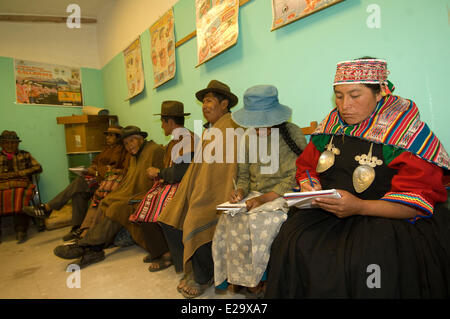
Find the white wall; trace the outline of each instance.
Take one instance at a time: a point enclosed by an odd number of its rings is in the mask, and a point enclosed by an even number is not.
[[[105,65],[115,56],[122,51],[135,39],[147,29],[160,17],[179,0],[117,0],[105,5],[97,17],[98,23],[97,22],[98,39],[99,57],[101,68]]]
[[[103,5],[97,15],[97,24],[82,24],[80,29],[70,29],[63,23],[0,22],[0,56],[11,57],[40,62],[58,64],[77,67],[84,67],[100,69],[109,62],[112,58],[125,49],[128,45],[148,28],[179,0],[112,0],[97,3],[97,6]],[[81,3],[81,12],[84,17],[85,7]],[[65,15],[60,9],[58,15]],[[59,9],[61,3],[56,3]]]
[[[64,23],[0,22],[0,56],[10,57],[46,63],[58,64],[76,67],[100,68],[101,66],[98,53],[97,28],[96,24],[82,24],[80,29],[70,29]]]

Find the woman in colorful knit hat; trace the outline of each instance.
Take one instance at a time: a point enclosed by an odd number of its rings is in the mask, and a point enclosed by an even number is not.
[[[450,294],[450,213],[442,203],[448,198],[443,182],[444,171],[449,169],[449,157],[443,146],[427,125],[420,120],[418,109],[414,102],[392,94],[393,87],[387,79],[388,74],[386,61],[370,57],[338,63],[334,84],[336,106],[319,125],[305,151],[298,157],[296,179],[302,191],[337,189],[341,199],[324,198],[315,200],[316,208],[299,210],[293,207],[271,248],[266,297],[271,298],[448,298]]]

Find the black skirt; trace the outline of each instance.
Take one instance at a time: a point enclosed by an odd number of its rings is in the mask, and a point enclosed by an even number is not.
[[[450,212],[442,205],[436,205],[433,218],[424,218],[411,225],[408,221],[374,217],[356,216],[340,219],[334,215],[320,209],[300,210],[290,212],[288,219],[282,226],[279,235],[272,244],[266,294],[266,298],[450,298]]]
[[[431,217],[418,219],[414,224],[402,219],[394,219],[357,215],[340,219],[333,214],[320,209],[299,210],[295,208],[290,210],[288,218],[281,228],[271,247],[266,294],[266,298],[450,298],[450,212],[444,204],[437,204]],[[351,174],[357,164],[353,159],[355,155],[367,152],[368,144],[346,136],[345,141],[341,138],[334,139],[342,153],[338,156],[334,167],[320,176],[323,188],[339,188],[354,192],[351,182]],[[377,177],[373,185],[358,197],[365,199],[379,199],[390,187],[391,176],[396,173],[385,166],[376,168]],[[383,158],[381,146],[374,144],[374,152],[379,158]]]

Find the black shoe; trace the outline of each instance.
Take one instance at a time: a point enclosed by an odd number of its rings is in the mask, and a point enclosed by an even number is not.
[[[44,219],[49,217],[51,213],[52,210],[48,210],[46,209],[44,204],[39,204],[39,205],[35,207],[33,206],[27,206],[23,207],[22,211],[26,214],[32,217],[37,218]]]
[[[22,231],[18,231],[16,235],[17,243],[20,244],[25,242],[27,238],[27,233]]]
[[[105,259],[105,254],[103,250],[99,251],[95,251],[88,249],[84,255],[77,261],[73,264],[79,265],[80,269],[85,267],[91,264],[99,262]]]
[[[81,246],[80,247],[77,243],[73,243],[71,244],[61,245],[56,247],[54,250],[54,254],[59,257],[65,259],[74,259],[79,258],[83,256],[85,252],[85,248]]]
[[[80,229],[79,226],[76,226],[72,227],[71,231],[62,238],[64,242],[65,241],[69,241],[74,239],[77,240],[81,239],[81,234],[83,230]]]
[[[45,221],[44,219],[37,218],[33,218],[33,221],[36,227],[38,232],[42,232],[46,230]]]

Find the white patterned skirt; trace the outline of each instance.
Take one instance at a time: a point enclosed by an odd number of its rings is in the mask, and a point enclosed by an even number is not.
[[[235,213],[227,212],[222,214],[217,224],[212,244],[212,251],[214,262],[214,272],[215,286],[219,286],[225,281],[231,284],[249,287],[254,287],[258,285],[266,269],[269,258],[271,245],[281,226],[287,218],[288,207],[286,201],[281,197],[260,206],[248,212],[241,212]]]

